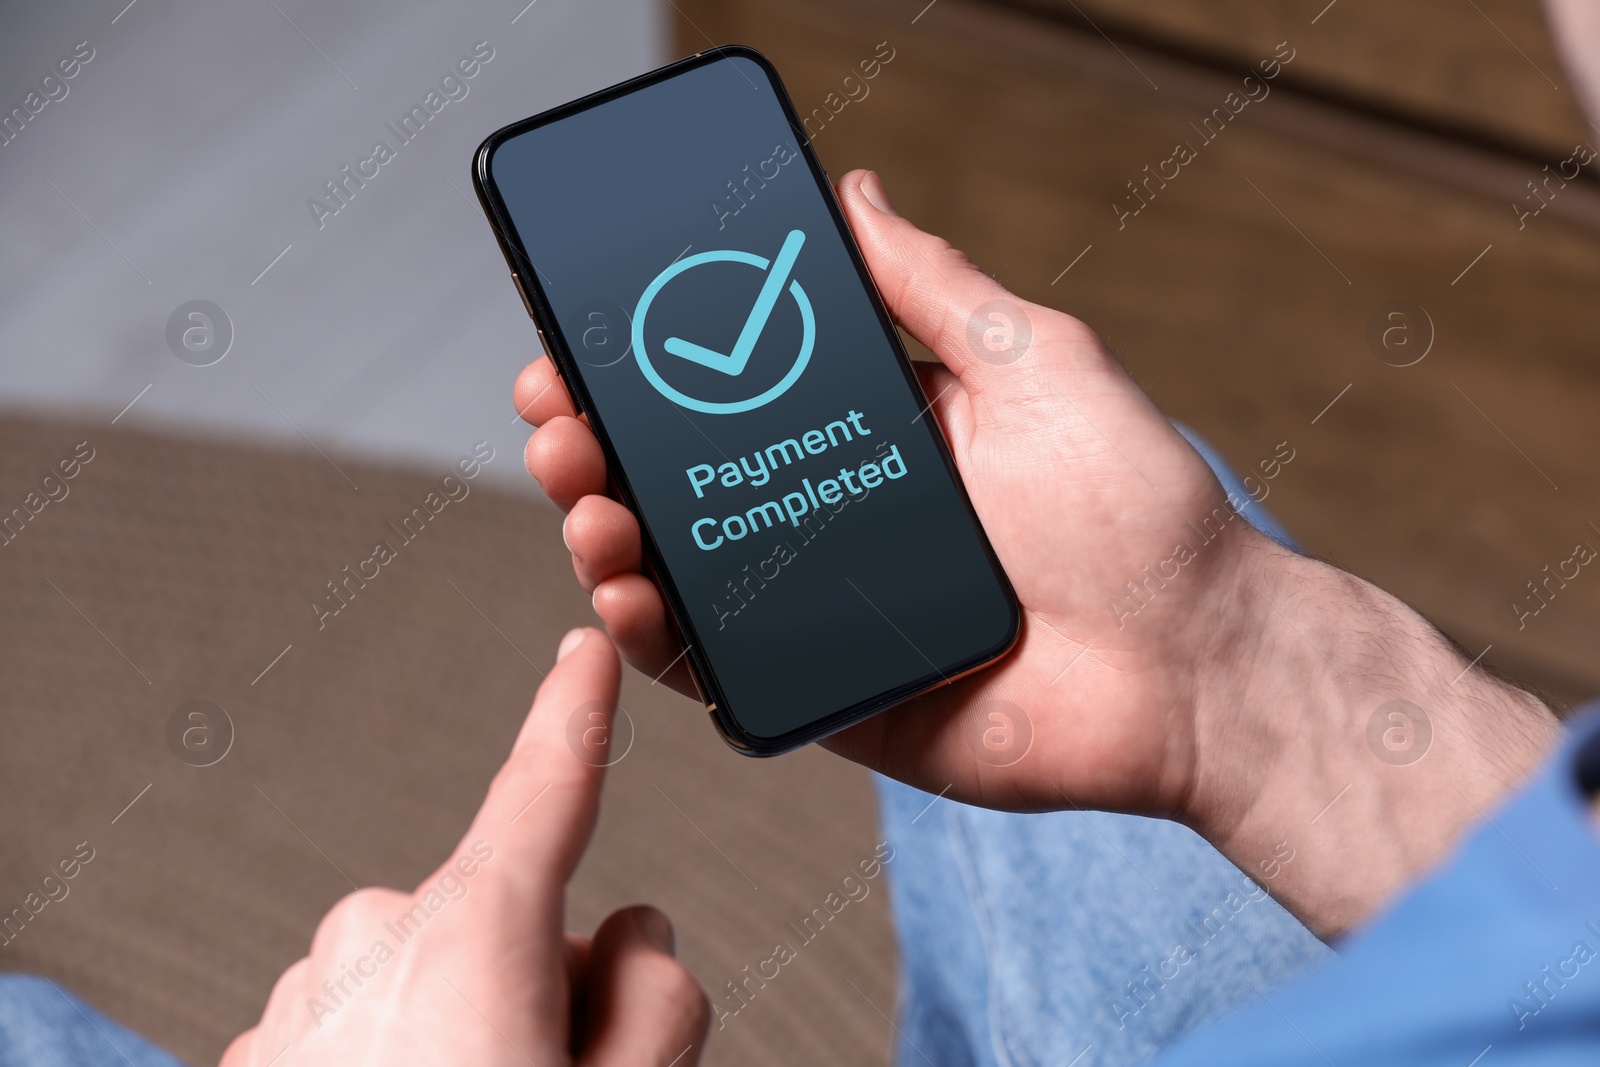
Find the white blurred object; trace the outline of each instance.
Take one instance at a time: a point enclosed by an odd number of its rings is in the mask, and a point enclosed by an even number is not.
[[[491,464],[489,475],[527,485],[516,460],[527,435],[509,400],[513,376],[540,349],[470,187],[470,156],[480,140],[499,126],[652,68],[668,58],[668,25],[657,0],[522,0],[443,5],[256,0],[216,6],[193,0],[137,0],[132,4],[11,6],[0,19],[0,115],[11,115],[0,154],[0,406],[113,419],[137,398],[117,423],[285,442],[428,464],[449,461],[486,439],[509,461]],[[190,317],[174,334],[200,350],[178,358],[167,342],[169,316],[194,299],[211,301],[230,319],[234,336],[224,358],[209,364],[225,325]],[[393,157],[373,160],[381,140]]]

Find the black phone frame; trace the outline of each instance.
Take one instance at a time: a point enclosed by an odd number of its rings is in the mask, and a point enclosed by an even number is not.
[[[474,155],[472,183],[544,346],[581,415],[586,417],[602,448],[618,496],[637,518],[651,575],[663,593],[685,645],[685,659],[719,733],[733,749],[751,756],[776,756],[842,730],[902,702],[951,683],[1004,657],[1016,645],[1021,629],[1020,604],[970,500],[941,430],[930,433],[1008,604],[1011,620],[1002,641],[943,668],[774,737],[752,734],[738,721],[698,640],[688,612],[584,383],[573,353],[539,282],[538,273],[492,180],[492,155],[502,144],[523,133],[661,83],[699,67],[737,57],[750,60],[762,69],[779,101],[812,177],[822,191],[833,221],[914,396],[928,402],[891,318],[845,219],[825,169],[821,165],[775,67],[762,53],[744,45],[717,46],[499,129],[483,141]]]

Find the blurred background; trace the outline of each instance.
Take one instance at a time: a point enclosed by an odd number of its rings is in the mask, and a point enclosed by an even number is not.
[[[1535,0],[933,0],[470,0],[449,5],[118,0],[0,11],[0,675],[0,913],[16,905],[84,840],[96,851],[70,890],[0,947],[0,967],[48,974],[197,1064],[255,1019],[278,972],[304,953],[317,918],[354,884],[416,885],[455,842],[505,751],[561,632],[594,619],[560,542],[560,518],[523,473],[510,381],[539,348],[468,185],[471,150],[497,127],[715,43],[749,43],[774,58],[830,172],[877,168],[903,214],[949,239],[1016,292],[1088,320],[1170,415],[1203,432],[1241,469],[1293,448],[1265,502],[1309,549],[1403,596],[1476,656],[1565,704],[1599,692],[1600,576],[1540,586],[1583,543],[1599,548],[1600,187],[1580,151],[1593,143]],[[613,773],[598,839],[571,893],[572,925],[587,930],[614,907],[648,897],[677,919],[681,953],[715,1000],[876,846],[875,811],[865,773],[815,750],[757,763],[726,751],[696,705],[632,675],[623,691],[635,744]],[[885,1063],[894,998],[893,946],[881,881],[718,1033],[706,1062]],[[494,456],[470,487],[332,616],[312,607],[480,441]],[[328,190],[432,90],[444,101],[373,179],[336,199]],[[198,707],[210,731],[197,753],[170,729]],[[1278,74],[1234,113],[1244,78],[1270,59]],[[893,56],[870,82],[850,76],[886,43]],[[469,56],[478,70],[447,95],[440,78]],[[1181,141],[1202,146],[1175,178],[1168,160]]]

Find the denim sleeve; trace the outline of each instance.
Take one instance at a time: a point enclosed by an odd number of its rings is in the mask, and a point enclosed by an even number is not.
[[[179,1060],[95,1010],[51,979],[18,974],[0,974],[0,1067],[185,1067]]]
[[[1200,1031],[1157,1062],[1159,1067],[1283,1065],[1386,1067],[1497,1067],[1600,1063],[1600,829],[1580,779],[1600,764],[1600,716],[1591,713],[1533,781],[1477,825],[1440,870],[1407,892],[1380,917],[1339,945],[1340,960],[1278,990],[1260,996],[1240,1013]]]
[[[1024,814],[978,809],[875,775],[884,835],[896,851],[887,875],[899,950],[900,994],[894,1027],[896,1067],[1138,1067],[1193,1030],[1332,958],[1332,951],[1252,881],[1189,828],[1163,820],[1079,810]],[[1206,461],[1242,517],[1289,548],[1295,544],[1262,504],[1268,490],[1260,479],[1245,480],[1195,431],[1176,425]],[[717,1009],[738,1011],[737,1000]]]

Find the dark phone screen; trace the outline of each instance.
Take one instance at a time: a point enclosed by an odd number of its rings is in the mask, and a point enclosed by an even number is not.
[[[1013,627],[1008,595],[935,443],[926,402],[901,370],[892,336],[879,316],[768,75],[759,63],[735,54],[688,68],[675,76],[511,136],[494,150],[487,167],[560,331],[590,398],[590,417],[609,441],[683,605],[726,712],[756,738],[778,737],[918,681],[930,682],[1002,651]]]

